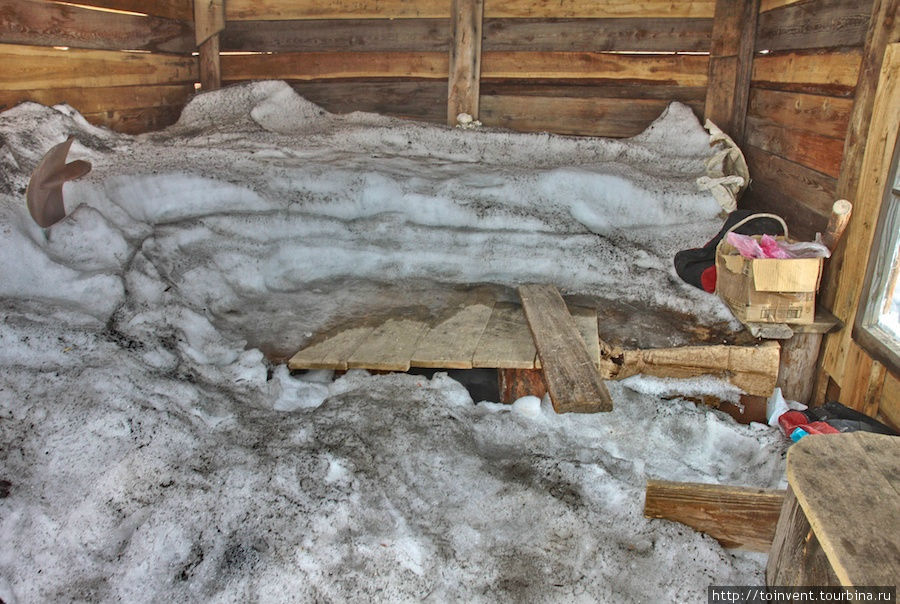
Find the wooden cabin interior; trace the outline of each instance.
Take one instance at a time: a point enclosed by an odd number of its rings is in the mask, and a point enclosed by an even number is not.
[[[795,238],[808,240],[823,232],[836,199],[853,203],[853,214],[840,245],[826,265],[817,302],[839,319],[839,327],[826,335],[816,356],[802,361],[814,366],[809,402],[815,406],[834,399],[896,428],[900,425],[900,366],[895,353],[865,328],[866,299],[875,295],[872,272],[888,273],[888,304],[898,275],[896,219],[891,223],[891,208],[898,205],[897,148],[900,108],[900,29],[897,0],[561,0],[331,0],[325,3],[308,0],[0,0],[0,111],[26,101],[73,106],[91,123],[129,134],[157,131],[176,122],[183,107],[195,94],[249,80],[284,79],[302,96],[334,113],[365,111],[453,126],[462,112],[490,127],[580,136],[627,137],[640,133],[672,100],[687,104],[701,121],[710,119],[736,141],[746,157],[752,180],[738,207],[782,215]],[[776,517],[782,501],[780,493],[770,505]]]
[[[809,239],[824,229],[833,201],[844,198],[855,204],[853,217],[838,252],[827,264],[819,303],[833,312],[844,327],[827,336],[818,359],[813,401],[838,400],[896,426],[900,423],[900,367],[865,342],[854,326],[887,181],[891,174],[898,110],[894,81],[900,68],[896,1],[883,0],[734,0],[561,2],[448,0],[334,2],[223,0],[84,0],[76,3],[35,0],[0,0],[0,110],[24,101],[71,104],[91,122],[130,134],[151,131],[175,123],[184,104],[197,92],[252,79],[285,79],[304,97],[335,113],[361,110],[442,124],[464,110],[488,126],[576,135],[627,137],[642,131],[671,100],[688,104],[700,119],[711,119],[738,143],[746,157],[753,180],[739,206],[783,215],[796,238]]]

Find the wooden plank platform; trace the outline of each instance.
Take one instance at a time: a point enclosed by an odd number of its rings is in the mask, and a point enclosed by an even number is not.
[[[452,306],[428,320],[420,312],[414,316],[398,312],[383,319],[361,318],[316,335],[288,360],[288,367],[295,370],[312,369],[346,370],[352,368],[388,371],[406,371],[413,367],[444,369],[490,368],[508,370],[540,370],[542,366],[522,305],[511,302],[495,302],[496,294],[480,292],[454,301]],[[617,380],[639,373],[661,377],[688,377],[712,375],[728,380],[749,394],[768,397],[771,393],[778,373],[779,346],[775,343],[745,345],[741,340],[722,345],[723,337],[716,332],[696,339],[721,342],[707,345],[682,345],[651,339],[644,346],[623,337],[629,333],[645,335],[664,320],[647,314],[623,333],[623,315],[605,304],[595,309],[595,301],[574,295],[566,304],[579,337],[602,380]],[[604,326],[602,342],[598,331],[598,314]]]
[[[612,399],[600,374],[595,360],[590,354],[562,297],[556,287],[545,285],[525,285],[518,288],[524,310],[542,365],[543,373],[554,409],[558,412],[587,412],[608,411],[612,410]]]

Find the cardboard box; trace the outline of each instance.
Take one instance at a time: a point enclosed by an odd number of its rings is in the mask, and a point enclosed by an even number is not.
[[[726,303],[738,319],[746,323],[771,323],[808,324],[813,322],[815,313],[815,295],[819,287],[824,258],[792,259],[750,259],[742,257],[735,248],[723,239],[717,248],[716,261],[717,278],[716,283],[716,292]]]

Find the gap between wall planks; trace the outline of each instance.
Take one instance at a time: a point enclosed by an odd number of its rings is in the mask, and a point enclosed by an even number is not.
[[[707,534],[717,540],[723,547],[767,553],[771,548],[786,491],[710,484],[675,482],[649,479],[646,486],[644,513],[646,517],[676,521]]]

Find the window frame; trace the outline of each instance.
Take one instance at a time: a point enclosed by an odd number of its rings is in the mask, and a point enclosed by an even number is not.
[[[893,289],[900,286],[897,282],[900,271],[900,185],[898,169],[900,162],[900,135],[895,142],[889,172],[885,181],[877,222],[870,250],[862,292],[853,327],[853,339],[877,361],[895,370],[900,370],[900,335],[883,328],[878,321],[886,305],[891,303]]]

